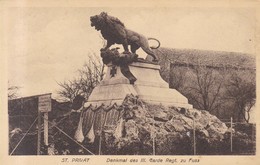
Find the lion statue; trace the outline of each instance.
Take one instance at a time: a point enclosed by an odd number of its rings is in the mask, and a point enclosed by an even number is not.
[[[107,44],[104,49],[103,47],[101,50],[107,50],[111,45],[116,44],[122,44],[124,49],[124,53],[129,53],[128,45],[132,46],[131,47],[131,52],[136,54],[136,50],[140,48],[141,47],[147,54],[152,56],[153,57],[153,61],[156,62],[158,61],[158,57],[155,54],[151,49],[156,49],[160,47],[160,43],[157,39],[153,38],[147,38],[144,36],[131,30],[127,29],[124,25],[118,18],[111,16],[104,12],[101,12],[101,14],[93,16],[90,17],[91,24],[92,28],[94,26],[97,31],[101,31],[102,36],[107,40]],[[155,40],[159,43],[157,47],[149,47],[148,40]]]

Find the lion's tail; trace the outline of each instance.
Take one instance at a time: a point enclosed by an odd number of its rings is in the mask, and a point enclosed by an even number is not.
[[[158,39],[154,38],[148,38],[148,40],[154,40],[158,42],[158,46],[156,47],[151,46],[153,47],[151,47],[149,48],[154,49],[158,49],[160,46],[160,41]]]

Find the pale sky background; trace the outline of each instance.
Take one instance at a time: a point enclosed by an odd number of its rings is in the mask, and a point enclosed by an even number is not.
[[[11,8],[5,12],[7,19],[5,26],[6,40],[8,44],[8,78],[10,85],[16,85],[22,87],[19,92],[21,96],[28,96],[51,92],[56,99],[56,92],[59,88],[56,82],[62,82],[76,76],[77,71],[85,62],[89,53],[99,53],[102,43],[100,32],[91,27],[89,17],[98,14],[102,11],[106,11],[110,15],[118,17],[128,28],[147,36],[159,39],[162,47],[202,49],[210,50],[239,52],[248,53],[254,55],[255,51],[254,47],[255,43],[255,14],[253,9],[238,8],[234,9],[228,8],[131,8],[71,8],[67,7],[63,8]],[[137,53],[145,57],[140,49]]]

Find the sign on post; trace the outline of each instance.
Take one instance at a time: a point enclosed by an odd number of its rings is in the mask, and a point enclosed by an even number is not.
[[[38,110],[41,112],[50,112],[51,110],[51,94],[44,94],[46,95],[42,95],[38,97]]]
[[[51,93],[47,94],[46,94],[38,96],[38,134],[37,151],[37,155],[40,155],[41,141],[41,120],[42,114],[40,113],[44,113],[44,143],[47,147],[48,145],[48,112],[52,111],[51,110]]]

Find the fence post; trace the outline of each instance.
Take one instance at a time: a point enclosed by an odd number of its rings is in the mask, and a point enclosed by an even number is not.
[[[193,150],[195,156],[196,154],[196,144],[195,131],[195,118],[193,118]]]
[[[153,134],[153,155],[155,155],[155,133],[156,135],[155,130],[156,132],[155,127],[155,123],[154,114],[153,117],[153,131],[154,129]]]
[[[41,139],[41,115],[42,115],[40,111],[38,111],[38,126],[37,124],[38,128],[38,132],[37,143],[37,155],[40,155]]]
[[[48,142],[48,112],[44,112],[44,143],[47,147],[49,143]]]
[[[230,145],[231,143],[230,148],[232,154],[233,151],[233,143],[232,138],[233,134],[232,136],[233,132],[232,133],[233,128],[233,121],[232,116],[230,120],[231,125],[231,129],[230,140]]]

